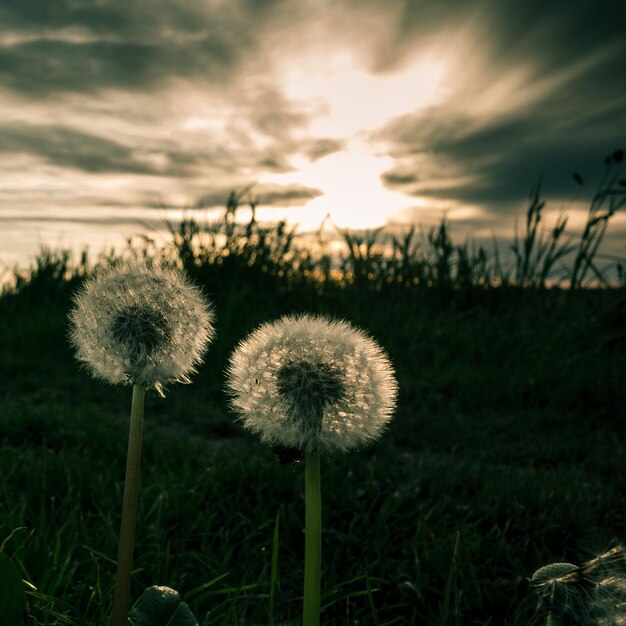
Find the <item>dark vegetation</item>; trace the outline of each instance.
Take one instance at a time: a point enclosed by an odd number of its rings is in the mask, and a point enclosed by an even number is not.
[[[525,231],[514,243],[513,260],[507,267],[501,257],[452,240],[445,222],[421,239],[414,229],[393,240],[381,232],[343,233],[347,251],[340,259],[299,246],[296,234],[285,225],[237,224],[238,197],[233,194],[220,223],[203,225],[188,219],[172,229],[171,245],[158,249],[149,239],[134,240],[128,252],[182,265],[216,304],[218,334],[191,386],[172,386],[164,400],[153,394],[147,398],[141,499],[135,561],[134,598],[152,583],[178,588],[202,624],[270,624],[270,571],[275,518],[280,511],[278,584],[273,595],[274,624],[297,623],[301,611],[304,501],[301,465],[280,466],[270,450],[240,428],[227,406],[223,374],[231,349],[259,323],[292,312],[322,313],[347,319],[370,332],[386,348],[396,368],[401,393],[396,416],[380,442],[352,454],[326,459],[323,465],[323,624],[413,624],[526,626],[536,618],[527,578],[540,566],[555,561],[579,562],[624,539],[626,482],[626,283],[609,285],[596,254],[610,217],[624,202],[619,150],[607,161],[607,175],[594,195],[586,229],[577,239],[567,235],[564,218],[542,236],[539,188],[532,194]],[[0,540],[19,528],[3,547],[27,581],[31,624],[105,625],[110,612],[131,390],[103,385],[79,370],[67,343],[67,317],[72,293],[90,269],[86,255],[75,265],[65,252],[45,251],[0,299]],[[566,281],[554,286],[555,272],[567,272]]]

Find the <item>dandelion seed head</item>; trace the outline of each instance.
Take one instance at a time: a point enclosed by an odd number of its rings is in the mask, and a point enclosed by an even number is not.
[[[580,569],[578,566],[570,563],[553,563],[542,567],[535,572],[530,580],[532,584],[539,588],[552,585],[571,582],[577,579]]]
[[[128,345],[131,361],[139,362],[168,340],[171,334],[167,320],[159,310],[148,307],[131,306],[119,312],[111,324],[111,332],[117,343]]]
[[[339,401],[345,392],[341,377],[341,372],[321,361],[311,362],[304,360],[299,360],[284,365],[277,371],[277,389],[284,402],[289,405],[289,411],[293,420],[300,418],[302,422],[301,428],[317,433],[321,432],[324,409],[327,404],[331,406]]]
[[[74,298],[74,306],[70,314],[70,338],[75,350],[77,359],[87,367],[94,376],[115,384],[141,384],[147,387],[153,387],[163,396],[163,385],[173,382],[189,382],[189,375],[196,370],[214,334],[214,314],[199,288],[191,284],[182,273],[175,269],[165,268],[135,261],[101,270],[85,282]]]
[[[366,443],[378,437],[391,418],[397,397],[397,385],[391,363],[382,348],[372,339],[346,322],[313,315],[284,316],[276,322],[263,324],[238,345],[231,358],[227,374],[227,384],[232,397],[231,405],[240,415],[244,426],[259,435],[264,442],[274,446],[305,451],[347,450]]]
[[[588,608],[589,595],[593,584],[581,574],[581,568],[571,563],[552,563],[537,570],[533,575],[530,581],[538,596],[538,609],[558,619],[567,619],[567,623],[580,625],[589,624],[590,614]]]
[[[530,581],[538,596],[538,610],[549,614],[563,623],[584,626],[626,626],[626,554],[622,547],[618,545],[578,566],[568,563],[555,563],[542,567],[534,573]]]

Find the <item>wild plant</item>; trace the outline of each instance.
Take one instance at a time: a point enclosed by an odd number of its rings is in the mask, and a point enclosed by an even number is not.
[[[344,278],[350,282],[360,285],[373,285],[380,280],[383,270],[383,255],[382,248],[379,244],[379,237],[383,228],[361,230],[337,229],[347,246],[347,256],[342,257],[341,270]]]
[[[427,264],[419,253],[420,248],[420,244],[416,239],[416,229],[415,225],[411,225],[402,236],[398,236],[394,235],[392,239],[392,250],[391,261],[388,265],[387,278],[388,282],[392,284],[400,284],[407,288],[416,285],[424,285],[426,278]]]
[[[231,357],[227,373],[227,384],[232,396],[231,405],[239,414],[244,427],[259,435],[262,441],[272,446],[281,463],[305,459],[305,548],[303,626],[318,626],[320,621],[321,575],[321,493],[320,456],[335,451],[343,452],[375,440],[391,419],[397,396],[397,385],[392,367],[386,355],[374,340],[345,322],[307,315],[284,317],[275,322],[262,325],[238,345]]]
[[[601,283],[605,282],[602,271],[595,265],[595,258],[606,231],[609,221],[618,210],[626,206],[626,180],[620,166],[624,160],[624,150],[616,150],[605,158],[605,169],[596,190],[592,195],[586,223],[582,233],[573,265],[570,281],[570,289],[575,289],[581,286],[590,270]],[[574,178],[579,185],[586,189],[585,181],[579,174],[575,173]]]
[[[432,228],[429,232],[428,237],[428,241],[432,255],[432,262],[431,284],[435,285],[441,288],[451,287],[453,278],[453,256],[455,249],[454,244],[450,236],[445,216],[437,228]]]
[[[163,397],[165,385],[174,382],[190,383],[189,375],[196,370],[214,334],[214,314],[199,289],[193,285],[177,270],[137,263],[128,263],[103,269],[85,282],[75,296],[74,307],[70,313],[72,342],[78,359],[94,376],[112,384],[124,384],[133,386],[125,481],[118,549],[117,569],[112,618],[113,626],[127,625],[138,498],[145,392],[152,387]]]
[[[564,213],[560,213],[548,237],[540,229],[543,210],[546,202],[540,199],[541,183],[541,178],[530,193],[525,228],[524,239],[520,238],[516,224],[513,243],[511,249],[514,255],[515,265],[515,281],[517,285],[525,287],[531,286],[538,287],[544,287],[548,278],[557,262],[571,253],[576,248],[571,243],[572,237],[568,235],[566,241],[561,240],[566,228],[568,218]]]

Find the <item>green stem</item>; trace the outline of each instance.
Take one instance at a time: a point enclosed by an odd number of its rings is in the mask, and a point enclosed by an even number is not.
[[[136,523],[138,499],[144,407],[145,387],[135,384],[133,389],[126,470],[123,504],[119,538],[116,580],[112,617],[112,626],[127,626],[133,556],[134,539]]]
[[[319,452],[307,452],[305,456],[305,549],[303,626],[319,626],[320,622],[321,557],[321,498],[320,459]]]

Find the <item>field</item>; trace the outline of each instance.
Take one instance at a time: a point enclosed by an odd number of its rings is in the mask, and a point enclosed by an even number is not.
[[[242,429],[228,406],[223,373],[233,347],[261,322],[292,312],[322,313],[343,318],[368,331],[387,350],[396,370],[400,392],[396,414],[383,438],[368,448],[323,460],[323,624],[398,625],[409,624],[526,626],[540,623],[528,579],[541,565],[558,561],[581,562],[625,539],[626,451],[626,292],[623,287],[586,288],[547,287],[541,264],[522,263],[534,254],[532,246],[507,279],[491,260],[452,244],[444,226],[431,234],[428,256],[403,255],[400,241],[393,262],[377,251],[376,241],[346,233],[351,247],[339,268],[295,250],[285,226],[237,228],[227,212],[218,232],[203,232],[191,221],[173,232],[173,246],[166,252],[154,250],[149,242],[135,242],[135,254],[166,254],[189,272],[215,304],[218,334],[191,386],[173,385],[165,398],[147,395],[141,494],[132,597],[154,583],[178,589],[202,625],[297,624],[301,610],[303,553],[303,467],[299,464],[280,466],[270,449]],[[98,383],[78,367],[67,340],[71,295],[87,271],[85,264],[70,265],[63,254],[48,252],[0,298],[0,542],[15,531],[4,547],[29,585],[29,624],[106,625],[112,601],[131,389]],[[272,550],[278,546],[278,584],[271,586]]]

